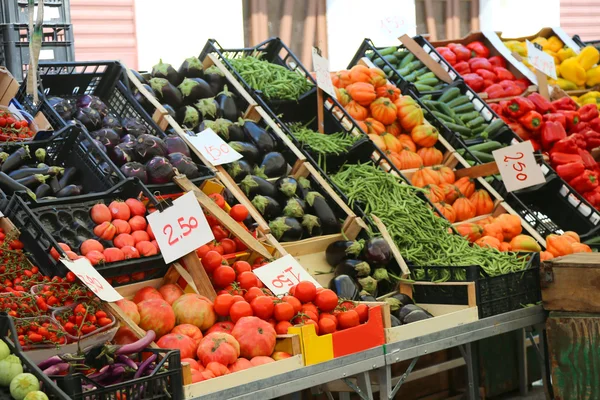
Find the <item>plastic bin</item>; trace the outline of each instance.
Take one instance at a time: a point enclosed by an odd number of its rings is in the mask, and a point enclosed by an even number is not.
[[[46,376],[38,366],[28,358],[18,342],[14,342],[9,338],[9,334],[13,337],[17,337],[17,335],[13,320],[5,312],[0,312],[0,340],[4,341],[8,346],[12,354],[16,355],[21,361],[24,371],[32,374],[41,382],[41,390],[44,391],[50,400],[68,400],[71,398],[65,393],[47,376]],[[0,399],[5,400],[12,399],[9,391],[7,387],[0,387]]]
[[[49,253],[53,246],[65,259],[66,256],[58,244],[59,241],[67,244],[72,248],[77,250],[83,241],[92,238],[97,239],[92,230],[95,225],[91,219],[90,214],[91,207],[100,202],[107,204],[116,199],[136,198],[141,193],[154,207],[159,203],[149,190],[137,179],[129,179],[120,183],[109,191],[88,196],[85,200],[68,198],[59,199],[53,202],[27,205],[21,196],[13,196],[4,213],[17,227],[21,231],[20,239],[23,243],[44,273],[51,276],[56,275],[64,276],[67,270],[61,262],[55,260]],[[96,270],[105,277],[113,277],[156,270],[163,273],[168,269],[161,254],[153,256],[95,265]],[[99,240],[106,247],[113,247],[105,241]]]
[[[27,72],[30,57],[29,48],[29,42],[30,38],[28,24],[9,24],[0,26],[2,49],[2,53],[3,62],[19,82],[24,80]],[[74,43],[72,29],[71,25],[64,24],[60,25],[44,25],[42,44],[39,57],[39,62],[56,61],[66,62],[74,60]]]
[[[7,24],[27,24],[29,20],[28,4],[28,0],[3,0],[0,4],[0,23]],[[44,0],[44,17],[43,19],[45,24],[70,24],[71,20],[70,15],[70,4],[69,0]],[[38,1],[36,0],[35,5],[37,10]],[[33,15],[35,19],[36,14]]]
[[[484,318],[518,309],[530,304],[534,304],[541,300],[541,293],[539,277],[539,253],[534,253],[525,270],[494,276],[489,276],[478,266],[463,266],[441,267],[437,266],[425,267],[410,267],[413,271],[417,269],[423,270],[425,274],[424,282],[433,276],[444,274],[449,277],[448,282],[457,282],[462,281],[475,282],[479,318]],[[454,286],[434,285],[418,285],[414,286],[414,299],[417,303],[438,304],[468,304],[467,286],[458,285]]]

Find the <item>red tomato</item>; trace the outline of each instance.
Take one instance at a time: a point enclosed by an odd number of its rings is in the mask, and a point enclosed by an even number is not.
[[[234,239],[233,239],[236,245],[236,251],[243,251],[247,249],[247,247],[238,237],[234,237]]]
[[[6,127],[7,123],[7,119],[5,118],[0,118],[0,127]]]
[[[222,209],[226,208],[225,207],[225,200],[223,196],[221,194],[217,193],[214,193],[208,196]]]
[[[265,295],[261,289],[257,287],[251,287],[251,288],[247,290],[246,294],[244,295],[244,299],[249,302],[252,302],[255,298],[263,296],[264,297]]]
[[[335,324],[335,325],[337,329],[338,323],[338,321],[335,315],[328,313],[323,313],[319,315],[319,320],[324,319],[328,319],[332,320]]]
[[[211,273],[217,269],[221,264],[222,266],[223,258],[218,252],[211,250],[202,258],[202,263],[207,273]]]
[[[302,281],[295,287],[294,292],[294,296],[303,303],[312,302],[316,295],[316,286],[312,282],[308,281]]]
[[[340,329],[345,329],[350,328],[356,326],[360,324],[360,320],[359,315],[355,310],[350,310],[342,312],[338,315],[338,325]]]
[[[248,302],[244,301],[234,302],[229,311],[231,319],[234,323],[238,321],[241,318],[245,316],[253,316],[253,311],[251,306]]]
[[[311,319],[309,319],[304,322],[304,325],[313,325],[315,327],[315,331],[318,336],[319,334],[319,327],[318,322],[315,321]]]
[[[354,302],[350,301],[345,301],[340,304],[340,308],[347,310],[351,310],[355,308],[356,306],[356,304]]]
[[[254,273],[250,272],[243,272],[237,277],[237,281],[239,282],[241,288],[245,290],[249,290],[252,287],[257,287],[258,285],[258,279]]]
[[[216,297],[214,303],[214,309],[217,314],[224,317],[229,316],[230,308],[235,302],[234,298],[231,294],[225,293],[227,294],[221,294]]]
[[[368,320],[369,308],[366,304],[358,304],[354,309],[358,314],[360,323],[364,323]]]
[[[211,247],[209,245],[205,244],[197,249],[196,252],[197,256],[202,259],[203,258],[204,258],[207,253],[211,250]]]
[[[316,315],[318,315],[318,310],[316,306],[312,303],[305,303],[307,304],[303,304],[301,308],[301,312],[305,313],[309,311],[315,314]]]
[[[338,296],[332,290],[328,289],[323,289],[316,294],[314,302],[318,309],[324,312],[328,312],[334,310],[338,303]]]
[[[284,301],[291,304],[293,307],[296,314],[302,310],[302,305],[300,301],[295,297],[291,296],[285,296],[281,299]]]
[[[234,269],[227,265],[219,265],[213,272],[213,283],[219,287],[225,287],[235,281],[236,275]]]
[[[245,261],[236,261],[232,266],[235,271],[237,275],[239,275],[244,272],[250,272],[252,269],[249,263]]]
[[[236,244],[232,239],[226,238],[222,239],[220,244],[223,248],[224,255],[225,254],[234,254],[236,251]]]
[[[322,318],[318,321],[319,331],[321,334],[325,334],[332,333],[336,331],[336,323],[332,320],[328,318]]]
[[[278,321],[289,321],[294,317],[295,313],[294,307],[289,303],[284,301],[275,304],[274,309],[274,314],[273,312],[274,318]]]
[[[220,242],[222,240],[229,237],[229,232],[221,226],[217,225],[212,228],[212,232],[216,240]]]
[[[281,335],[283,334],[287,334],[288,330],[288,328],[293,326],[290,322],[286,321],[281,321],[277,323],[275,327],[276,333]]]
[[[273,300],[269,297],[265,296],[260,296],[253,299],[250,303],[253,311],[254,315],[262,319],[266,320],[270,319],[273,314],[274,308]]]
[[[236,221],[240,222],[244,221],[247,217],[248,216],[248,212],[247,208],[243,205],[241,204],[237,204],[232,207],[229,213],[232,218]]]

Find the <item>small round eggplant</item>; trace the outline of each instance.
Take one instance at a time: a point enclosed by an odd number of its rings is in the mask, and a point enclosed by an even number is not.
[[[118,168],[129,162],[137,161],[137,154],[135,150],[135,143],[127,142],[129,143],[121,143],[114,147],[110,153],[110,159],[114,162]]]
[[[190,151],[185,141],[180,137],[176,134],[170,134],[164,140],[165,146],[166,144],[168,154],[175,153],[181,153],[189,157],[190,157]]]
[[[327,263],[331,266],[336,266],[345,259],[350,258],[357,258],[361,252],[364,245],[364,240],[355,241],[339,240],[341,241],[336,241],[329,244],[325,252],[326,259]]]
[[[136,177],[140,179],[144,184],[148,183],[148,177],[146,169],[144,165],[138,162],[131,162],[123,165],[120,169],[123,174],[127,177]]]
[[[281,207],[277,201],[271,197],[267,196],[257,195],[253,198],[252,203],[255,207],[267,221],[269,221],[281,215]]]
[[[119,136],[123,136],[123,129],[122,124],[119,118],[111,114],[109,114],[103,118],[102,123],[102,127],[105,128],[113,129]]]
[[[154,184],[160,184],[169,183],[175,175],[173,167],[170,163],[167,158],[160,156],[156,156],[146,163],[146,170],[148,175],[149,183]]]
[[[385,239],[379,237],[369,239],[365,244],[363,251],[362,257],[371,264],[376,265],[385,266],[390,262],[392,254],[389,246]]]
[[[136,118],[126,117],[121,120],[124,134],[130,134],[136,137],[140,136],[148,133],[148,129],[146,125]]]
[[[149,160],[154,157],[157,156],[163,157],[167,155],[167,148],[163,140],[157,137],[146,134],[138,136],[136,146],[136,151],[139,156],[142,160]]]
[[[94,108],[87,107],[85,108],[81,108],[77,109],[76,114],[75,112],[74,118],[83,124],[89,131],[93,131],[97,130],[101,127],[102,121],[102,117],[100,113]]]
[[[154,65],[152,68],[151,74],[153,78],[163,78],[169,81],[171,84],[176,85],[180,83],[179,73],[173,68],[171,64],[167,63],[163,63],[162,58],[158,64]]]
[[[333,278],[329,283],[329,289],[333,290],[337,294],[339,298],[350,300],[359,300],[360,288],[358,284],[354,279],[347,275],[340,275]]]
[[[104,128],[93,132],[92,131],[90,135],[104,145],[108,150],[112,149],[120,143],[120,138],[119,134],[112,129]]]
[[[273,198],[277,198],[277,191],[274,185],[270,182],[264,179],[254,175],[247,175],[240,183],[240,187],[249,198],[253,198],[254,196],[259,194],[264,196],[268,196]]]
[[[249,163],[252,164],[256,163],[260,157],[258,149],[252,144],[247,142],[233,141],[228,143],[230,147],[234,149],[234,150],[242,155],[244,160]]]
[[[340,262],[336,267],[334,273],[335,276],[342,275],[347,275],[353,278],[357,278],[362,277],[369,276],[371,272],[371,268],[367,262],[361,260],[351,259],[347,259]]]
[[[297,241],[302,239],[303,231],[302,227],[300,223],[297,219],[293,218],[285,217],[279,217],[269,223],[269,227],[273,235],[278,241],[287,242],[293,241]]]
[[[174,168],[177,168],[178,172],[185,175],[188,179],[194,179],[200,177],[200,173],[198,169],[198,165],[189,157],[181,153],[172,153],[168,155],[169,161]]]

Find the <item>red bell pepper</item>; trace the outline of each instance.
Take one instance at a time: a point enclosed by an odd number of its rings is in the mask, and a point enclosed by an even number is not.
[[[589,122],[591,129],[597,132],[600,132],[600,117],[596,118],[595,118],[590,121]]]
[[[586,142],[585,137],[584,135],[580,133],[576,133],[569,136],[570,137],[575,141],[576,145],[579,149],[585,149],[586,147]]]
[[[447,46],[455,53],[457,61],[457,62],[466,61],[468,61],[471,57],[471,51],[463,45],[461,44],[451,43]]]
[[[507,97],[512,96],[517,96],[521,94],[522,92],[520,88],[518,87],[514,81],[506,80],[504,80],[498,83],[503,87],[503,88]]]
[[[577,111],[564,110],[558,109],[557,112],[562,114],[565,116],[567,124],[567,131],[570,131],[573,127],[579,123],[579,115]]]
[[[554,107],[550,101],[538,93],[531,93],[527,98],[535,105],[535,110],[541,114],[552,113],[556,111],[555,107]]]
[[[501,116],[502,112],[502,106],[498,103],[492,103],[488,105],[494,112],[500,116]]]
[[[583,106],[578,110],[580,119],[581,121],[588,122],[600,116],[600,114],[596,105],[597,104],[587,104]]]
[[[437,50],[437,52],[452,66],[456,64],[457,62],[456,54],[450,49],[447,47],[439,47],[435,49]]]
[[[504,90],[501,85],[497,84],[493,84],[485,88],[484,92],[487,93],[489,99],[494,99],[499,98],[506,97],[505,91]]]
[[[561,124],[557,122],[551,121],[547,121],[544,125],[542,129],[541,140],[542,148],[547,151],[552,148],[553,144],[567,137],[565,130]]]
[[[472,57],[477,57],[488,58],[490,53],[489,49],[481,42],[480,41],[476,41],[471,43],[470,43],[466,46],[471,52]]]
[[[523,140],[525,141],[530,139],[530,133],[520,124],[516,122],[512,122],[508,123],[508,125],[513,132]]]
[[[579,123],[572,127],[569,131],[569,133],[579,133],[584,132],[591,128],[590,124],[588,122],[584,122],[580,121]]]
[[[492,72],[488,70],[484,69],[478,69],[474,72],[479,75],[485,80],[489,80],[493,82],[497,82],[498,81],[498,77]]]
[[[551,113],[547,114],[544,114],[543,117],[544,122],[551,121],[558,122],[566,129],[567,125],[566,121],[566,117],[562,114],[558,113]]]
[[[550,151],[550,154],[557,152],[558,153],[578,154],[578,144],[575,137],[568,136],[554,143]]]
[[[508,104],[507,109],[508,116],[512,118],[517,119],[529,112],[535,110],[534,104],[529,100],[523,97],[517,97],[510,100]]]
[[[530,111],[521,117],[517,120],[527,129],[534,132],[541,129],[543,121],[542,115],[535,111]]]
[[[472,72],[470,67],[467,61],[459,61],[453,66],[454,68],[460,75],[464,77],[465,74],[468,74]]]
[[[503,115],[499,115],[499,116],[506,124],[513,123],[513,121],[505,116]]]
[[[556,152],[555,152],[551,154],[550,155],[551,162],[553,166],[561,165],[576,162],[583,163],[582,157],[577,154],[571,154]]]
[[[493,56],[487,59],[494,67],[497,67],[506,68],[507,64],[506,65],[506,60],[501,56]]]
[[[491,71],[492,71],[493,68],[491,64],[486,58],[476,57],[477,58],[473,58],[468,61],[470,67],[472,71],[475,71],[479,69],[485,69]]]
[[[484,79],[484,90],[491,86],[492,85],[496,84],[495,83],[494,81],[488,79]]]
[[[522,89],[522,91],[521,93],[525,91],[530,85],[529,81],[525,78],[515,79],[515,85],[516,83],[518,87]]]
[[[600,147],[600,133],[597,132],[592,130],[588,130],[588,131],[582,134],[586,143],[586,150],[590,151],[593,149]]]
[[[564,164],[556,166],[556,171],[559,176],[567,182],[571,180],[584,172],[585,168],[584,164],[580,162],[573,162],[571,163]]]
[[[597,172],[589,170],[585,170],[584,172],[570,181],[569,185],[579,193],[585,193],[593,190],[598,187],[599,182],[598,181],[599,176]]]
[[[530,139],[530,141],[532,145],[534,152],[542,150],[541,149],[541,145],[539,141],[540,140],[534,139]]]
[[[473,90],[478,93],[482,91],[484,87],[484,81],[482,77],[474,73],[469,73],[462,76],[466,84]]]
[[[554,101],[552,103],[558,111],[559,110],[569,110],[573,111],[577,110],[578,105],[577,105],[573,99],[567,96]]]
[[[597,168],[596,162],[592,155],[586,150],[580,149],[578,149],[578,153],[582,158],[584,166],[588,169],[592,170],[596,170]]]
[[[600,205],[600,186],[591,191],[587,192],[583,194],[583,196],[594,208],[598,209]]]
[[[494,73],[498,76],[498,80],[507,80],[514,81],[515,79],[514,75],[508,70],[507,69],[503,67],[499,67],[495,66],[493,69]]]

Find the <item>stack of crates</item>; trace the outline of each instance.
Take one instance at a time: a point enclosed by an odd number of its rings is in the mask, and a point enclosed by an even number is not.
[[[27,0],[0,0],[0,65],[5,65],[18,81],[22,81],[26,77],[29,61],[29,43],[31,36],[29,30],[29,13]],[[70,7],[69,0],[44,0],[43,40],[39,58],[40,62],[57,61],[74,61],[74,42],[70,14]],[[39,1],[35,0],[36,8]]]

